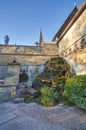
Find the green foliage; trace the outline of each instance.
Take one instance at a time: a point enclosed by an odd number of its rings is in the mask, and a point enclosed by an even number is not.
[[[23,71],[20,75],[19,80],[21,82],[25,82],[29,79],[28,74],[27,75],[24,69]]]
[[[47,86],[43,86],[41,89],[41,103],[45,106],[47,106],[54,105],[56,100],[58,99],[58,94],[55,90],[54,88]]]
[[[25,98],[25,103],[31,103],[35,101],[33,97],[29,97],[31,98]]]
[[[43,86],[46,85],[51,86],[57,88],[60,86],[61,86],[63,87],[67,78],[71,76],[71,74],[70,69],[68,65],[64,59],[60,57],[55,57],[57,58],[53,58],[45,63],[45,67],[43,72],[37,76],[33,82],[33,83],[32,87],[38,90],[39,89]]]
[[[78,76],[74,76],[71,78],[67,79],[66,83],[64,88],[65,88],[64,94],[69,98],[69,100],[73,102],[77,105],[82,106],[80,107],[86,108],[86,75],[76,75]]]
[[[35,102],[40,104],[41,100],[40,102],[41,98],[40,96],[33,96],[31,97],[25,97],[25,101],[23,102],[28,103],[30,103]]]
[[[43,72],[37,76],[33,82],[32,87],[38,91],[40,95],[41,88],[43,88],[43,86],[47,86],[52,87],[57,91],[58,95],[58,102],[62,102],[61,101],[63,102],[64,98],[63,96],[64,88],[65,83],[67,78],[71,77],[72,73],[71,75],[70,68],[67,63],[63,58],[59,57],[54,57],[56,58],[52,58],[45,63],[45,67]],[[50,99],[45,99],[48,100]]]

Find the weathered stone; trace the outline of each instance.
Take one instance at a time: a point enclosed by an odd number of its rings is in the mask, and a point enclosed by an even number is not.
[[[9,46],[3,46],[5,45],[0,46],[1,51],[0,60],[0,64],[5,64],[12,63],[12,62],[14,58],[14,53],[15,55],[16,61],[18,61],[22,66],[22,64],[27,65],[44,64],[46,61],[47,60],[51,58],[52,57],[58,56],[57,55],[57,49],[56,51],[57,45],[52,43],[53,44],[51,44],[47,43],[49,44],[44,44],[44,48],[40,47],[38,47],[32,46],[34,47],[26,46],[22,46],[20,45],[18,49],[18,46],[15,45],[11,46],[7,45]],[[5,55],[2,55],[3,54]],[[10,55],[7,55],[8,54]]]
[[[63,55],[63,56],[71,67],[72,68],[74,69],[75,74],[79,75],[84,74],[86,74],[86,65],[85,67],[86,61],[86,49],[85,45],[82,49],[81,47],[81,43],[82,39],[85,39],[86,42],[86,18],[85,19],[86,15],[86,11],[83,11],[83,12],[78,19],[74,23],[66,33],[61,39],[58,43],[59,49],[58,48],[59,55]]]
[[[27,83],[27,87],[30,87],[28,88],[32,87],[32,81],[28,81]]]
[[[2,102],[3,101],[7,101],[13,99],[13,98],[16,94],[16,86],[14,85],[2,85],[4,86],[0,86],[0,101]]]
[[[3,92],[2,90],[1,101],[7,101],[11,100],[11,92],[8,90],[4,90]]]
[[[11,112],[9,113],[8,113],[4,115],[0,116],[0,125],[6,122],[15,118],[17,116],[13,113]]]
[[[0,102],[2,101],[2,97],[1,99],[2,93],[0,91]]]
[[[23,92],[24,88],[20,88],[22,89],[18,89],[16,92],[16,95],[19,96],[21,96],[22,92]]]
[[[18,88],[19,89],[24,89],[25,88],[25,84],[21,83],[19,83]]]
[[[24,102],[24,98],[14,98],[13,102],[16,103],[23,103]]]
[[[37,90],[31,89],[29,93],[30,93],[31,96],[35,96],[33,95],[37,94]]]

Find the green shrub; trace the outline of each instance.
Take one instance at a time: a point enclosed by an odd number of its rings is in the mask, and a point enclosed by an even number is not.
[[[78,75],[76,76],[75,76],[71,78],[67,79],[66,83],[65,84],[64,91],[65,97],[66,95],[69,99],[71,101],[77,105],[78,105],[86,109],[86,75]]]
[[[70,71],[70,68],[66,61],[62,58],[60,57],[55,57],[57,58],[52,58],[45,63],[44,71],[40,74],[38,75],[37,76],[34,81],[33,80],[32,87],[35,89],[40,90],[41,87],[45,85],[50,86],[51,86],[58,89],[60,87],[61,89],[64,89],[64,86],[66,79],[72,75]],[[62,85],[62,88],[61,87]]]
[[[46,86],[43,86],[41,89],[41,103],[45,106],[47,106],[54,105],[56,100],[58,99],[58,94],[55,90],[54,88]]]

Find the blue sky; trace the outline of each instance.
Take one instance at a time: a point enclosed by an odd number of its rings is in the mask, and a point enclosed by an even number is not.
[[[3,44],[4,42],[4,37],[7,33],[10,38],[9,44],[13,44],[29,45],[33,46],[36,41],[39,41],[39,38],[40,28],[42,28],[43,35],[44,39],[44,41],[51,41],[53,37],[61,26],[74,7],[74,3],[76,2],[77,6],[80,7],[83,3],[86,0],[0,0],[0,44]]]

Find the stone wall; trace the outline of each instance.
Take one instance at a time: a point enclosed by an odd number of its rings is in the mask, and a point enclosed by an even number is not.
[[[7,101],[13,98],[16,94],[16,89],[18,85],[19,81],[19,75],[21,71],[25,69],[26,73],[28,73],[29,79],[26,86],[31,87],[33,79],[40,73],[43,71],[44,67],[44,63],[52,57],[56,57],[57,56],[57,52],[56,48],[57,48],[56,44],[44,44],[44,46],[43,47],[37,46],[26,46],[10,45],[4,46],[6,45],[0,45],[0,66],[1,64],[0,70],[1,78],[5,78],[3,80],[4,84],[0,84],[0,101]],[[13,62],[15,58],[17,64],[14,64]],[[4,65],[6,65],[7,69],[8,70],[4,69]]]
[[[21,64],[22,65],[36,65],[43,64],[49,59],[52,57],[58,56],[57,55],[57,49],[56,51],[57,47],[56,44],[44,44],[44,47],[42,47],[36,46],[38,47],[32,46],[34,47],[28,46],[17,46],[7,45],[9,46],[0,45],[1,50],[0,51],[0,64],[5,64],[12,63],[12,62],[15,56],[17,62]]]
[[[12,85],[3,85],[1,86],[0,84],[0,102],[12,100],[10,99],[13,99],[16,94],[16,87],[18,86]]]
[[[20,67],[20,65],[19,64],[15,64],[11,63],[12,64],[9,64],[6,66],[7,70],[7,74],[5,71],[6,75],[6,78],[5,76],[3,80],[1,80],[0,85],[0,102],[5,101],[7,101],[13,98],[16,94],[16,90],[18,86],[19,82]],[[3,71],[2,73],[4,73]]]
[[[6,77],[7,73],[7,65],[2,65],[4,64],[0,65],[0,79],[4,79]]]
[[[44,47],[44,51],[47,56],[50,56],[48,55],[53,56],[57,56],[58,54],[58,49],[56,43],[53,43],[47,44],[45,42]]]
[[[32,86],[32,82],[35,78],[35,77],[41,73],[42,71],[43,73],[44,68],[44,64],[39,64],[41,65],[21,65],[20,68],[20,72],[22,75],[24,69],[26,73],[28,75],[28,79],[27,82],[23,82],[23,85],[24,83],[27,87],[31,87]]]
[[[71,67],[72,68],[73,68],[76,74],[86,74],[86,46],[85,44],[83,48],[81,47],[81,43],[82,39],[85,39],[85,43],[86,41],[86,10],[84,10],[84,11],[79,17],[77,20],[71,27],[64,36],[58,44],[59,48],[59,55],[61,55],[67,60]]]
[[[44,67],[43,63],[42,65],[36,65],[30,66],[32,65],[28,66],[28,72],[29,80],[32,81],[33,81],[36,76],[42,72],[43,72],[44,68]]]
[[[20,67],[20,65],[18,64],[8,64],[7,69],[7,75],[5,79],[5,84],[8,85],[18,85],[19,81]]]
[[[21,64],[19,65],[36,65],[43,64],[49,59],[52,57],[56,57],[56,55],[18,55],[14,54],[16,55],[11,54],[7,55],[9,54],[3,54],[5,55],[0,54],[0,64],[5,64],[12,63],[12,62],[15,56],[16,61],[19,63]]]

